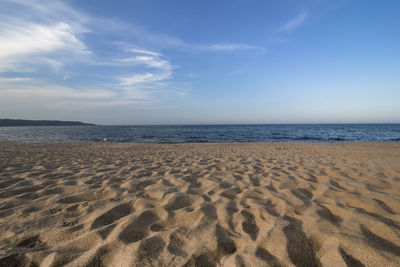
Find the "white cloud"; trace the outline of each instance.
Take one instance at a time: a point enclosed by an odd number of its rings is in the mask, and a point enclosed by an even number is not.
[[[11,78],[0,78],[0,89],[2,93],[2,96],[11,96],[15,97],[17,96],[21,97],[22,96],[28,98],[28,101],[32,97],[41,97],[53,100],[62,99],[107,99],[111,98],[116,97],[116,94],[110,90],[102,89],[80,88],[78,89],[65,86],[61,86],[56,84],[50,84],[41,80],[36,79],[28,77],[13,77]]]
[[[117,106],[130,106],[134,105],[135,106],[148,104],[148,103],[144,101],[124,100],[105,100],[101,101],[65,101],[57,102],[56,104],[52,103],[48,103],[47,108],[67,111],[75,110],[74,111],[80,110],[79,111],[91,110],[101,108],[107,108]]]
[[[0,22],[0,73],[8,77],[0,77],[1,104],[11,107],[17,104],[26,107],[34,105],[56,109],[66,103],[77,102],[78,106],[95,107],[150,102],[157,90],[146,91],[148,87],[155,86],[151,82],[160,82],[172,76],[172,65],[159,53],[133,46],[127,51],[130,55],[135,54],[131,59],[127,58],[115,61],[103,59],[101,55],[92,53],[82,39],[82,35],[89,32],[86,22],[90,21],[89,17],[74,10],[60,1],[37,1],[7,0],[0,4],[0,15],[4,15]],[[66,73],[63,69],[69,66],[73,66],[73,70],[78,71],[81,66],[93,66],[110,69],[111,73],[113,68],[127,68],[132,74],[117,80],[112,73],[108,76],[102,77],[103,83],[89,81],[85,86],[75,85],[64,85],[67,78],[73,78],[73,74]],[[44,73],[43,66],[49,67],[63,82],[58,83],[52,77],[51,81],[45,78],[52,73]],[[139,70],[132,70],[131,66],[139,66],[153,70],[141,75]],[[77,105],[65,105],[65,107],[75,108]],[[87,78],[94,74],[88,73]],[[158,90],[163,90],[163,84]],[[140,83],[141,87],[134,86]],[[25,77],[30,75],[36,77]]]
[[[120,85],[124,86],[128,85],[132,85],[143,84],[161,81],[168,79],[172,76],[172,72],[156,73],[147,73],[149,72],[142,74],[136,74],[124,77],[120,77],[119,79],[120,81]]]
[[[242,51],[246,50],[265,51],[265,47],[249,44],[231,42],[233,43],[219,43],[201,44],[188,42],[176,37],[172,36],[166,34],[154,33],[138,28],[134,29],[130,29],[130,33],[140,40],[147,43],[160,48],[169,48],[178,49],[181,51],[198,51],[221,52],[235,52]],[[123,43],[118,44],[122,46],[128,51],[134,52],[151,53],[153,56],[155,52],[143,50],[139,48],[130,46],[129,44]]]
[[[130,52],[136,53],[149,55],[154,56],[161,56],[160,54],[156,52],[143,49],[139,48],[131,48],[127,50]]]
[[[236,43],[221,43],[221,44],[201,45],[187,45],[188,47],[196,49],[209,51],[220,52],[232,52],[240,50],[258,50],[262,51],[266,50],[263,47],[252,45]]]
[[[4,15],[10,18],[29,18],[38,22],[45,23],[57,21],[63,21],[74,26],[77,30],[82,31],[86,29],[83,24],[90,20],[88,16],[81,12],[79,12],[70,7],[60,0],[28,0],[30,1],[22,0],[3,0],[0,4],[0,8],[9,12],[4,12]]]
[[[58,73],[65,63],[61,61],[72,61],[86,57],[91,54],[85,44],[81,41],[79,36],[88,30],[80,23],[85,16],[79,16],[79,14],[66,6],[60,1],[54,1],[44,0],[40,1],[4,0],[0,5],[0,72],[33,72],[40,67],[48,66]]]
[[[143,86],[151,84],[151,83],[164,81],[171,78],[173,74],[172,69],[173,69],[171,63],[167,60],[159,53],[148,50],[137,48],[132,48],[127,51],[141,55],[136,55],[132,57],[117,59],[114,61],[118,62],[135,65],[141,65],[147,68],[153,69],[158,72],[149,72],[137,74],[129,75],[122,77],[118,77],[119,85],[123,86],[123,87],[141,84]]]
[[[107,87],[103,88],[87,88],[83,87],[77,88],[59,85],[28,77],[12,77],[4,78],[0,78],[1,103],[0,110],[10,111],[15,109],[16,103],[25,109],[34,109],[53,110],[89,110],[98,108],[125,105],[143,105],[151,101],[152,95],[145,91],[135,88],[130,88],[130,90],[120,92],[111,90]]]
[[[172,67],[169,61],[159,58],[161,57],[147,56],[134,56],[136,57],[132,57],[120,59],[116,59],[115,61],[124,63],[128,63],[136,65],[143,65],[147,67],[152,68],[168,71],[172,71]]]
[[[5,23],[0,23],[0,58],[11,57],[18,55],[52,52],[57,50],[66,49],[72,50],[78,52],[87,52],[85,45],[77,38],[71,26],[65,23],[61,22],[51,25],[42,25],[26,22],[22,22],[21,25],[13,25]]]
[[[278,30],[278,32],[290,32],[301,26],[304,22],[307,17],[307,13],[304,11],[298,15],[287,22],[281,27]]]
[[[3,85],[3,88],[5,85],[9,86],[10,84],[21,83],[33,81],[34,79],[30,77],[0,77],[0,89]]]
[[[156,36],[146,32],[145,37],[149,38],[149,34],[151,36],[150,40],[161,46],[174,47],[190,51],[195,50],[199,51],[222,52],[233,52],[247,50],[257,50],[262,51],[266,50],[263,47],[254,45],[238,43],[227,43],[205,44],[199,44],[189,43],[174,37],[163,35]]]
[[[99,37],[103,32],[102,25],[108,25],[107,19],[91,17],[70,7],[62,1],[46,0],[2,0],[0,6],[0,106],[10,108],[21,106],[25,107],[32,106],[56,109],[62,106],[72,109],[76,108],[75,101],[79,107],[92,108],[119,105],[154,103],[163,97],[187,95],[190,84],[173,83],[174,66],[168,58],[160,52],[163,47],[187,51],[231,52],[249,50],[264,50],[259,46],[236,43],[198,44],[188,43],[178,38],[162,34],[154,34],[138,29],[132,31],[138,43],[147,45],[141,46],[123,43],[113,40],[108,45],[117,43],[113,50],[103,51],[99,50],[91,51],[91,45],[84,38],[86,34],[91,32]],[[126,25],[113,21],[110,27],[125,29]],[[98,68],[104,75],[91,71],[85,72],[90,68]],[[148,49],[148,44],[159,49]]]

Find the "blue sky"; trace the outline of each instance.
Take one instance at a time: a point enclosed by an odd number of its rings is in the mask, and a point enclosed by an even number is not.
[[[339,0],[279,1],[251,0],[213,1],[170,1],[44,0],[2,0],[0,4],[0,117],[7,118],[78,120],[103,124],[177,124],[218,123],[287,123],[352,122],[400,122],[400,1]]]

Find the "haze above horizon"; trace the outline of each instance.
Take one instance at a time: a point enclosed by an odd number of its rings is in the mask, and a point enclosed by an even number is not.
[[[146,1],[66,0],[62,1],[42,0],[5,0],[0,2],[0,117],[45,120],[76,120],[106,125],[133,124],[244,124],[307,123],[400,123],[400,2],[395,0],[383,1],[362,0],[250,1],[241,0],[227,1]]]

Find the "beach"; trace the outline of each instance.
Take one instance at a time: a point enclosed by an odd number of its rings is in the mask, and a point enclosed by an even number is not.
[[[0,266],[400,266],[400,143],[204,143],[182,144],[102,143],[42,143],[0,142]]]

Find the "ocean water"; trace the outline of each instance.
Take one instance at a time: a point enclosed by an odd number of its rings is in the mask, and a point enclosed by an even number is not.
[[[299,124],[293,125],[280,125],[188,125],[154,126],[48,126],[26,127],[0,127],[0,141],[56,142],[61,141],[96,142],[143,142],[166,143],[209,142],[327,142],[362,142],[366,141],[381,142],[400,142],[400,124]]]

